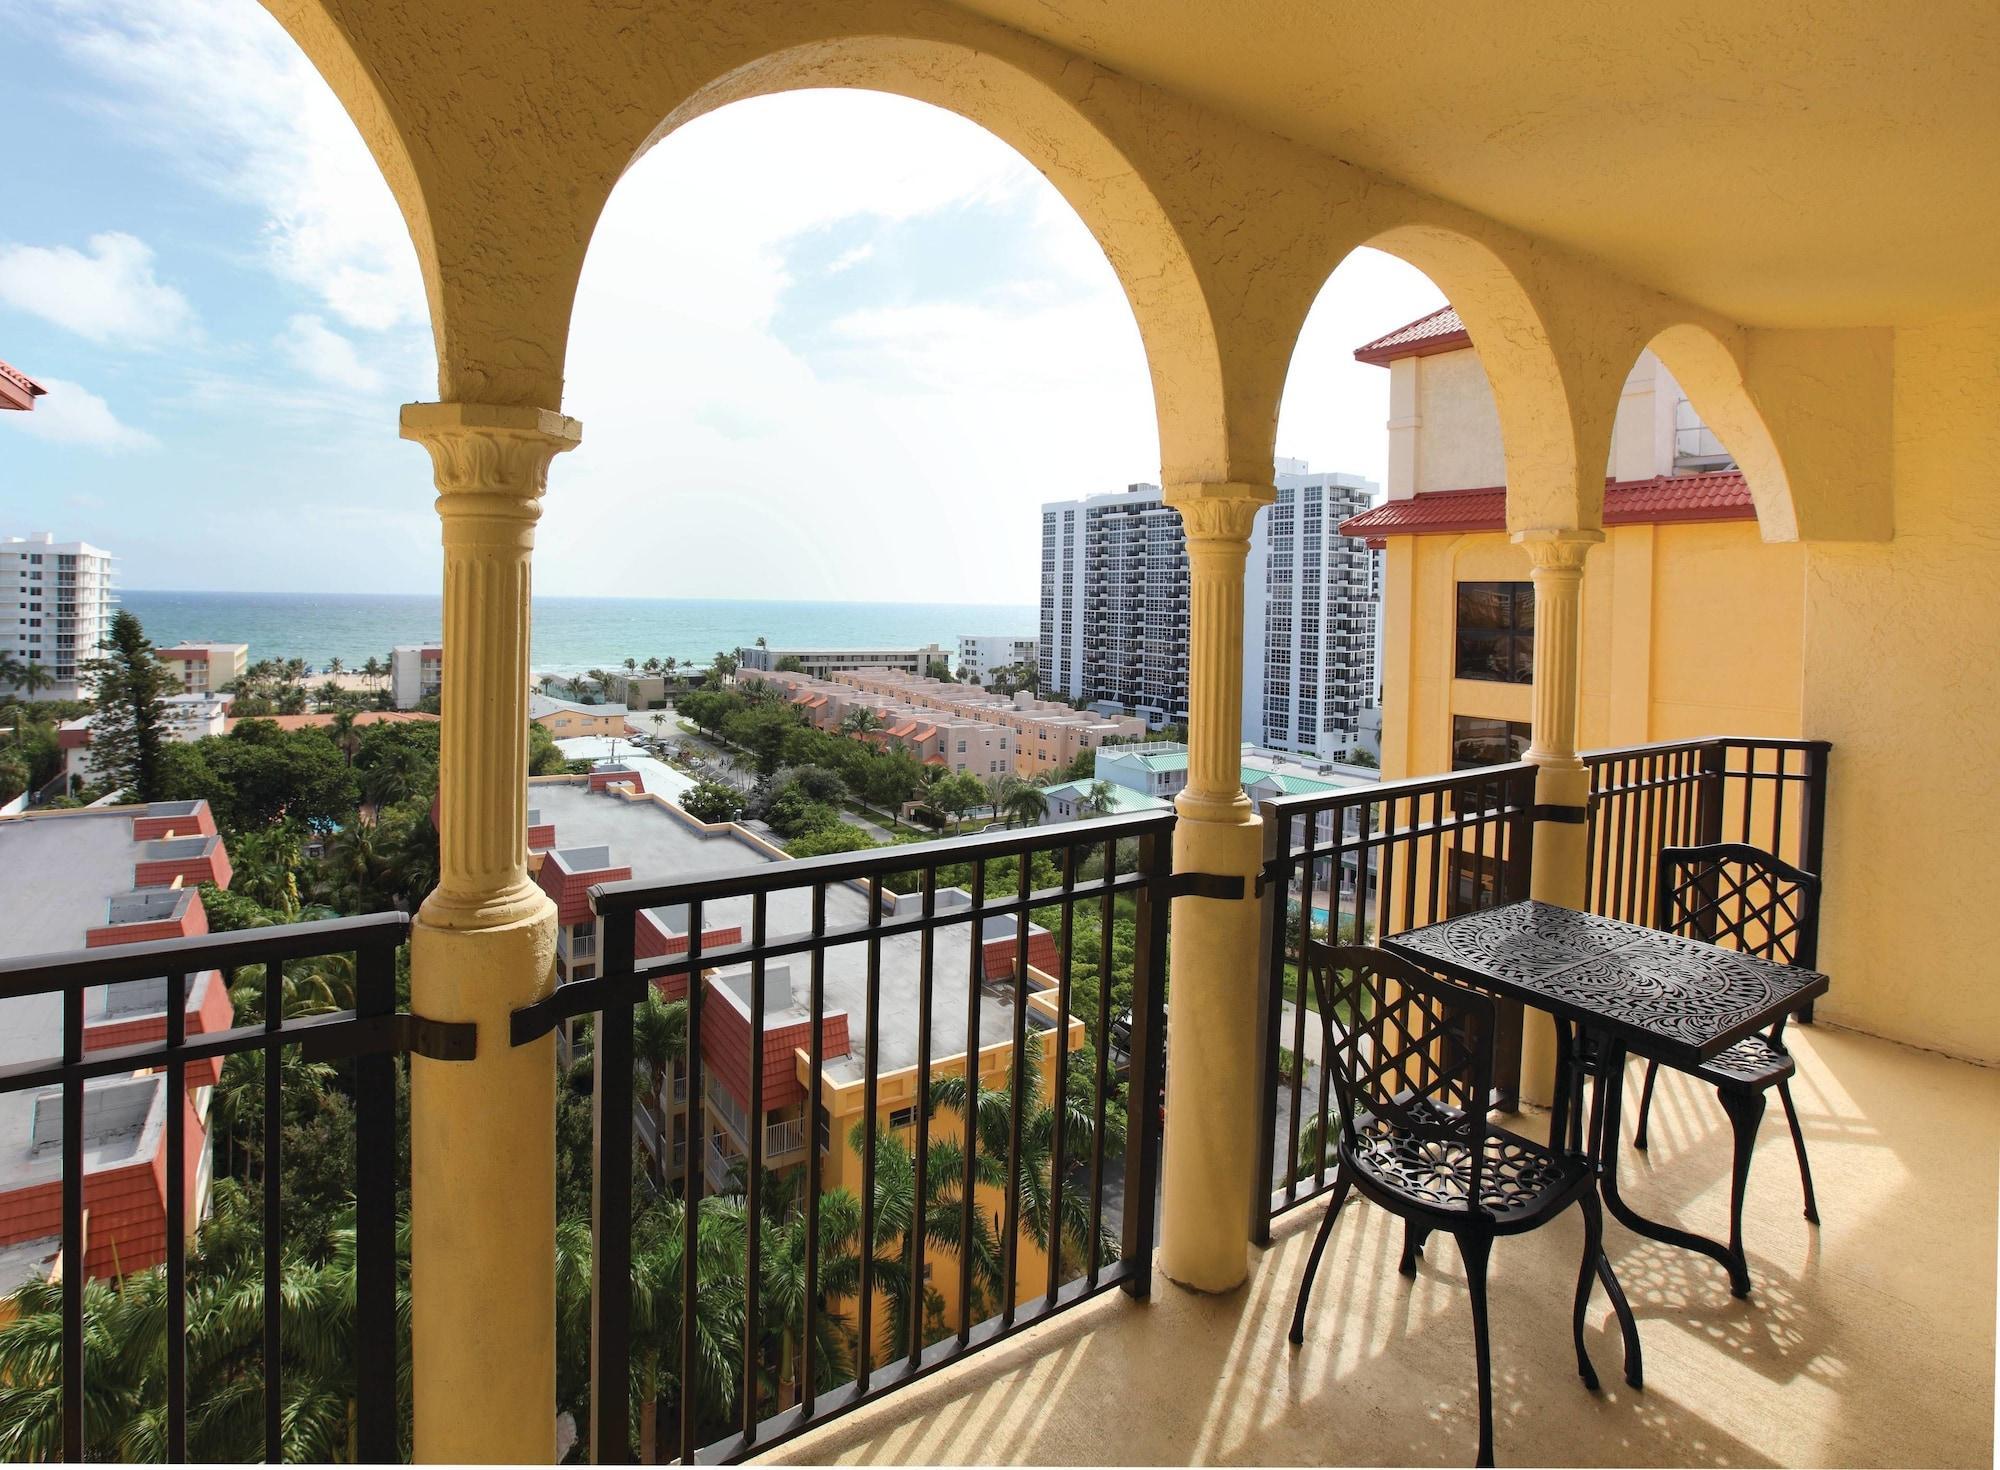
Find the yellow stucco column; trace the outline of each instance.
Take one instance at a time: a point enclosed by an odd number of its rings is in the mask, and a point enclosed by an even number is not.
[[[1171,916],[1171,980],[1160,1266],[1170,1280],[1202,1291],[1227,1291],[1247,1276],[1249,1224],[1257,1144],[1257,1006],[1259,907],[1253,888],[1262,859],[1261,822],[1241,788],[1244,586],[1248,541],[1256,511],[1276,499],[1274,487],[1243,482],[1170,485],[1163,498],[1181,513],[1190,567],[1189,780],[1176,800],[1175,871],[1242,876],[1245,896],[1237,901],[1187,896],[1174,900]]]
[[[414,1009],[436,1019],[477,1023],[477,1059],[468,1063],[413,1060],[411,1086],[413,1351],[416,1459],[425,1462],[551,1462],[554,1457],[554,1037],[518,1048],[509,1045],[509,1013],[553,984],[554,907],[526,873],[526,802],[531,550],[550,461],[579,442],[579,424],[556,413],[517,407],[438,402],[404,407],[401,434],[424,445],[433,457],[444,548],[441,768],[439,800],[440,884],[421,907],[411,934]]]
[[[1530,893],[1537,899],[1574,908],[1584,908],[1586,848],[1584,818],[1589,776],[1577,754],[1583,567],[1589,549],[1604,539],[1602,531],[1590,529],[1525,530],[1512,536],[1529,557],[1535,602],[1531,745],[1526,758],[1537,766]],[[1546,1106],[1553,1096],[1555,1049],[1554,1024],[1545,1013],[1529,1009],[1525,1019],[1520,1090],[1524,1100]]]

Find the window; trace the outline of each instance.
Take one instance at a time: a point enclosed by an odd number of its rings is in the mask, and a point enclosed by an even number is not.
[[[1456,676],[1465,679],[1526,683],[1532,680],[1534,600],[1531,582],[1466,582],[1458,584],[1456,603]]]
[[[915,1120],[915,1109],[914,1105],[893,1110],[889,1115],[888,1126],[892,1129],[904,1129],[913,1127]]]
[[[1518,761],[1523,758],[1531,740],[1531,727],[1528,723],[1454,714],[1452,721],[1452,770],[1459,770]]]

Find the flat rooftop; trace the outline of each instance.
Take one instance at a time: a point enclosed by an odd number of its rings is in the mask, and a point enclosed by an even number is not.
[[[126,922],[171,915],[186,899],[172,889],[133,890],[134,866],[160,849],[206,845],[208,837],[137,843],[132,836],[135,815],[193,816],[195,802],[37,813],[0,820],[0,870],[7,874],[6,922],[0,925],[0,960],[85,949],[87,931],[110,922],[115,909]],[[47,1140],[35,1149],[37,1093],[0,1092],[0,1191],[20,1188],[60,1176],[60,1148]],[[56,993],[0,998],[0,1066],[55,1059],[61,1052],[62,1001]],[[163,979],[89,989],[84,997],[87,1021],[120,1020],[163,1009],[166,987]],[[154,1141],[143,1127],[159,1127],[163,1112],[147,1100],[147,1115],[131,1130],[93,1130],[85,1151],[87,1172],[120,1165]],[[115,1077],[92,1080],[86,1087],[86,1109],[101,1108],[100,1094],[133,1080]],[[191,1003],[199,1005],[206,985],[219,981],[210,971],[191,983]],[[146,1100],[157,1096],[156,1077],[149,1080]]]
[[[558,847],[605,844],[615,865],[630,867],[637,882],[670,882],[782,860],[730,827],[707,834],[660,804],[592,792],[579,780],[534,782],[530,795],[544,822],[555,823]],[[878,1068],[882,1075],[915,1065],[922,940],[912,933],[881,939]],[[970,960],[968,924],[937,930],[933,942],[932,1056],[942,1058],[964,1053],[970,1001],[967,980]],[[825,963],[825,1007],[848,1013],[852,1054],[826,1063],[827,1076],[844,1083],[863,1079],[866,1058],[868,943],[859,939],[829,947]],[[766,901],[766,934],[771,940],[811,931],[812,889],[804,886],[773,891]],[[979,1037],[982,1049],[1012,1038],[1013,1003],[1002,987],[980,986]],[[843,884],[828,889],[826,920],[829,931],[867,923],[869,900],[860,888]],[[797,1004],[784,1010],[766,1003],[770,1025],[808,1021],[810,966],[805,956],[778,962],[787,965]],[[754,905],[747,897],[708,902],[703,909],[703,929],[740,926],[748,940]],[[651,912],[670,930],[683,933],[688,923],[684,910],[662,908]],[[717,971],[724,982],[749,973],[746,965]],[[941,894],[940,912],[950,904]]]

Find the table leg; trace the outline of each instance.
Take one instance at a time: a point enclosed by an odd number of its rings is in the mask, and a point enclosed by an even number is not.
[[[1556,1052],[1556,1072],[1550,1112],[1548,1140],[1551,1148],[1560,1151],[1569,1146],[1572,1093],[1576,1083],[1575,1070],[1571,1053],[1571,1029],[1567,1022],[1559,1018],[1555,1022],[1557,1043]]]
[[[1596,1121],[1601,1133],[1598,1143],[1599,1180],[1602,1198],[1613,1217],[1637,1234],[1707,1256],[1729,1271],[1733,1293],[1740,1296],[1748,1294],[1747,1272],[1740,1277],[1728,1245],[1686,1230],[1647,1218],[1623,1200],[1619,1190],[1618,1175],[1625,1047],[1606,1038],[1601,1044],[1598,1090],[1602,1119]]]
[[[1615,1155],[1617,1134],[1616,1104],[1606,1100],[1616,1096],[1613,1086],[1622,1086],[1623,1050],[1607,1038],[1599,1041],[1597,1076],[1586,1137],[1586,1151],[1598,1175],[1601,1188],[1611,1166],[1605,1162],[1607,1151]],[[1643,1388],[1643,1354],[1635,1317],[1606,1254],[1600,1249],[1596,1267],[1619,1324],[1625,1352],[1625,1380],[1634,1389]],[[1580,1062],[1573,1070],[1579,1089],[1574,1105],[1580,1115],[1583,1104],[1581,1093],[1582,1069]],[[1615,1184],[1604,1195],[1610,1200]]]

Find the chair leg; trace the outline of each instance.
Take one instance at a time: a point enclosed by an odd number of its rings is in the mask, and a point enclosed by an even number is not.
[[[1805,1199],[1804,1215],[1807,1220],[1817,1225],[1819,1221],[1812,1177],[1801,1125],[1789,1087],[1789,1080],[1778,1083],[1778,1090],[1788,1122],[1800,1169]]]
[[[1585,1344],[1584,1334],[1587,1312],[1598,1260],[1602,1250],[1602,1209],[1594,1187],[1586,1189],[1578,1201],[1585,1219],[1585,1240],[1573,1311],[1573,1332],[1579,1374],[1588,1390],[1597,1392],[1599,1382]]]
[[[1419,1226],[1412,1220],[1404,1220],[1404,1241],[1398,1269],[1399,1273],[1407,1277],[1414,1277],[1416,1273],[1415,1259],[1421,1255],[1430,1230]]]
[[[1659,1064],[1649,1060],[1643,1084],[1634,1138],[1634,1148],[1644,1152],[1648,1147],[1648,1123],[1652,1098]]]
[[[1350,1180],[1343,1169],[1337,1176],[1327,1211],[1314,1242],[1298,1293],[1289,1340],[1295,1345],[1302,1344],[1305,1314],[1316,1273],[1332,1230],[1350,1189]]]
[[[1731,1209],[1730,1260],[1728,1264],[1732,1294],[1740,1298],[1749,1295],[1751,1286],[1742,1237],[1743,1207],[1754,1143],[1765,1107],[1763,1093],[1753,1090],[1717,1089],[1720,1100],[1732,1123],[1734,1138]]]
[[[1490,1468],[1494,1463],[1490,1338],[1488,1328],[1487,1269],[1492,1240],[1490,1235],[1478,1230],[1467,1230],[1456,1235],[1468,1280],[1474,1326],[1479,1414],[1479,1443],[1476,1465]]]

